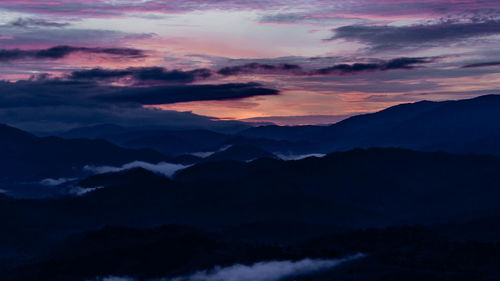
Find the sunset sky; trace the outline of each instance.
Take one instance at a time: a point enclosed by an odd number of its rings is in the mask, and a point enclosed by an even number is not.
[[[49,131],[48,127],[61,129],[117,121],[159,124],[165,122],[193,123],[217,119],[234,120],[270,121],[280,124],[322,124],[335,122],[353,114],[376,111],[399,103],[426,100],[459,99],[500,92],[500,2],[496,0],[420,0],[320,1],[244,0],[153,1],[55,0],[11,0],[0,3],[0,120],[25,128]]]

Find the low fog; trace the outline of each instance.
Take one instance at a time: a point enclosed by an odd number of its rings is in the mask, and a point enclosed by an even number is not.
[[[55,179],[51,178],[47,178],[40,181],[40,184],[46,186],[55,186],[62,185],[62,184],[76,180],[78,178],[59,178]]]
[[[202,158],[207,158],[211,156],[216,153],[225,151],[226,150],[233,146],[231,145],[226,145],[215,151],[205,152],[196,152],[190,153],[191,155]]]
[[[331,269],[344,263],[363,258],[364,254],[360,253],[340,259],[305,259],[297,261],[273,261],[259,262],[252,265],[247,265],[237,264],[227,267],[216,267],[210,270],[199,271],[189,275],[172,278],[153,279],[149,281],[276,281],[284,278],[302,275],[307,275]],[[118,277],[110,276],[108,277],[101,277],[87,281],[143,281],[128,277]]]
[[[276,157],[277,157],[282,160],[288,161],[289,160],[299,160],[310,157],[315,157],[320,158],[325,156],[326,154],[317,153],[303,154],[283,154],[275,153]]]
[[[94,166],[88,165],[84,167],[84,170],[89,171],[93,173],[99,174],[112,172],[116,172],[138,168],[142,168],[168,177],[172,177],[177,171],[190,167],[187,165],[175,164],[163,162],[156,164],[149,163],[141,161],[135,161],[125,164],[121,167],[107,166]]]

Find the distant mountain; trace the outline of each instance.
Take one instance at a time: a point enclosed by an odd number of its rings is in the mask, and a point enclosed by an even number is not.
[[[6,276],[1,280],[17,280],[64,281],[71,280],[76,281],[93,280],[98,276],[106,276],[110,274],[117,276],[134,276],[139,277],[143,280],[168,276],[173,277],[191,273],[197,270],[210,269],[216,266],[229,266],[235,263],[247,264],[272,259],[294,258],[296,256],[277,246],[269,245],[258,245],[225,239],[220,234],[210,233],[181,225],[169,225],[150,229],[136,229],[128,227],[106,227],[97,231],[75,235],[64,241],[45,258],[46,261],[22,266]]]
[[[355,148],[384,147],[396,147],[430,151],[445,151],[457,153],[482,153],[499,155],[500,143],[488,140],[497,138],[500,134],[500,95],[488,95],[471,99],[454,101],[434,102],[425,101],[394,106],[376,113],[354,116],[333,125],[324,127],[314,126],[281,127],[275,126],[266,126],[247,129],[239,134],[243,136],[283,140],[307,141],[311,142],[310,149],[319,152],[343,151]],[[487,147],[481,144],[487,142]]]
[[[135,132],[126,134],[116,135],[110,137],[111,140],[123,146],[131,148],[150,148],[171,156],[178,156],[182,154],[203,151],[213,151],[218,149],[220,145],[229,139],[229,135],[214,132],[206,130],[186,130],[184,131],[153,131]]]
[[[0,220],[4,222],[0,234],[0,251],[20,251],[28,256],[48,254],[50,261],[20,268],[13,280],[39,273],[48,281],[64,267],[69,277],[77,276],[87,280],[97,273],[100,265],[106,264],[105,274],[145,273],[144,277],[177,274],[173,271],[162,271],[162,266],[147,267],[148,249],[166,249],[178,243],[189,253],[192,249],[174,238],[168,241],[168,231],[125,230],[109,228],[82,238],[74,244],[62,244],[60,249],[72,249],[61,254],[47,247],[74,233],[97,230],[110,225],[120,225],[135,228],[153,227],[164,224],[186,224],[218,231],[227,231],[227,242],[236,239],[271,242],[274,237],[279,237],[280,227],[274,227],[272,233],[261,230],[261,225],[272,223],[283,226],[283,233],[301,225],[322,225],[331,227],[313,227],[316,232],[330,235],[339,230],[421,224],[453,239],[461,239],[453,231],[463,231],[463,238],[491,239],[499,229],[491,226],[500,215],[498,187],[500,183],[500,158],[492,156],[459,155],[385,148],[332,153],[322,158],[314,157],[293,161],[264,158],[247,163],[234,161],[207,162],[182,170],[172,179],[141,169],[92,176],[78,183],[81,188],[101,187],[82,196],[37,200],[21,200],[0,196]],[[406,278],[424,269],[438,280],[460,268],[461,263],[450,259],[447,268],[437,267],[429,271],[428,265],[441,265],[445,256],[478,254],[475,258],[485,257],[484,264],[476,260],[461,265],[475,277],[478,266],[489,272],[495,267],[497,254],[482,252],[493,248],[472,243],[461,245],[426,233],[428,229],[413,228],[398,230],[375,230],[348,232],[309,242],[291,250],[286,247],[286,258],[312,256],[327,257],[360,250],[376,257],[355,266],[356,270],[378,274],[397,272]],[[222,256],[235,254],[233,263],[249,256],[238,251],[238,246]],[[299,236],[295,235],[287,243],[311,237],[311,233],[304,231]],[[257,246],[256,260],[265,257],[266,250]],[[197,260],[191,269],[211,265]],[[114,257],[110,263],[101,263],[101,257]],[[31,260],[22,256],[11,258],[16,261]],[[366,274],[359,280],[371,280]],[[127,267],[134,260],[136,267]],[[468,230],[469,225],[478,231]],[[190,257],[200,257],[197,252]],[[176,266],[173,259],[169,265]],[[213,257],[219,257],[216,250]]]
[[[82,127],[71,129],[58,135],[59,137],[66,138],[82,138],[97,139],[99,138],[104,139],[108,136],[117,134],[124,133],[130,130],[124,127],[112,124],[102,124],[98,125],[90,126],[86,127]]]
[[[263,157],[273,157],[273,155],[266,151],[300,151],[302,147],[307,146],[307,142],[292,142],[284,140],[280,141],[269,139],[248,138],[248,137],[228,135],[206,130],[150,130],[126,129],[122,127],[111,125],[102,125],[76,129],[67,132],[62,135],[66,138],[83,137],[92,139],[101,138],[121,146],[129,148],[138,149],[149,148],[171,156],[170,162],[186,164],[192,164],[206,161],[229,160],[234,160],[245,161]],[[210,155],[203,159],[192,154],[195,153]],[[233,147],[227,151],[221,151],[228,146]]]
[[[0,124],[0,146],[4,149],[8,149],[15,146],[27,145],[36,142],[37,137],[29,133],[13,127],[4,124]]]
[[[500,214],[498,187],[500,183],[500,158],[485,156],[460,156],[443,153],[418,152],[396,149],[370,149],[331,154],[323,158],[311,158],[295,161],[285,161],[273,159],[261,159],[249,163],[229,161],[200,164],[180,171],[173,180],[141,169],[93,176],[78,184],[84,187],[105,187],[76,198],[64,198],[42,201],[14,200],[8,204],[0,204],[0,214],[17,214],[8,220],[18,222],[9,233],[16,233],[15,229],[23,226],[23,222],[41,226],[46,225],[52,226],[36,235],[44,235],[45,231],[62,231],[66,229],[92,229],[100,226],[118,224],[133,226],[145,226],[166,223],[187,223],[197,225],[217,225],[247,223],[255,221],[299,221],[347,226],[383,226],[471,219],[488,215]]]
[[[166,156],[154,151],[145,149],[141,150],[135,150],[123,148],[103,140],[75,139],[64,139],[56,137],[38,137],[6,125],[0,125],[0,132],[0,170],[0,183],[7,184],[18,181],[28,182],[40,180],[46,178],[71,177],[82,174],[82,168],[86,165],[120,165],[137,160],[141,160],[154,163],[165,160]]]
[[[264,237],[241,239],[231,231],[208,232],[182,225],[169,225],[154,228],[106,227],[94,231],[76,234],[55,244],[46,254],[39,255],[28,264],[16,264],[1,272],[4,281],[38,280],[43,281],[78,281],[93,280],[97,277],[122,280],[121,276],[127,276],[127,280],[147,280],[161,278],[175,279],[198,272],[196,280],[234,280],[228,279],[203,277],[224,268],[229,269],[223,276],[236,276],[243,280],[258,280],[249,277],[274,275],[278,272],[285,272],[295,261],[302,261],[302,267],[313,266],[326,260],[339,259],[358,253],[365,254],[362,258],[334,266],[326,270],[312,270],[307,274],[297,274],[283,280],[359,280],[363,281],[384,280],[427,280],[434,281],[449,280],[466,281],[470,280],[487,281],[497,280],[500,275],[500,248],[498,244],[473,241],[454,241],[442,236],[431,228],[414,226],[344,231],[336,233],[318,233],[310,239],[306,234],[298,241],[291,243],[265,242],[275,234],[263,231]],[[279,229],[283,224],[270,225],[277,233],[278,241],[290,234],[297,235],[287,228]],[[251,232],[255,231],[254,227],[264,225],[254,224],[246,228]],[[295,228],[302,226],[298,223]]]
[[[318,141],[311,138],[313,136],[320,135],[324,131],[325,127],[323,126],[284,126],[270,125],[268,126],[261,126],[247,129],[239,133],[238,135],[246,137],[255,138],[270,139],[282,141],[297,141],[301,140],[317,142]]]
[[[500,145],[497,141],[500,137],[500,95],[488,95],[471,99],[452,101],[434,102],[426,101],[397,105],[375,113],[354,116],[329,126],[267,126],[253,127],[234,134],[227,133],[223,134],[206,130],[171,130],[130,128],[126,129],[112,125],[102,125],[71,130],[63,135],[67,137],[101,138],[127,148],[150,148],[173,157],[195,152],[213,152],[226,145],[250,145],[272,153],[293,154],[326,153],[337,151],[344,151],[356,148],[385,147],[395,147],[426,151],[443,151],[455,153],[471,153],[500,155]]]
[[[152,149],[173,157],[179,156],[183,154],[202,151],[212,151],[216,150],[232,136],[207,130],[171,130],[156,128],[126,128],[110,124],[96,126],[73,129],[62,134],[60,136],[66,138],[78,138],[103,139],[118,145],[129,148],[140,149],[147,148]]]
[[[272,158],[276,157],[272,154],[258,147],[249,145],[231,145],[230,147],[221,151],[215,153],[201,160],[201,162],[211,162],[228,160],[239,161],[248,161],[263,158]]]

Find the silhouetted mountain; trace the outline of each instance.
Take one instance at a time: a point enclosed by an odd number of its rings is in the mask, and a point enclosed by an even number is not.
[[[279,258],[334,257],[359,251],[369,253],[368,259],[348,265],[349,270],[331,271],[313,280],[325,280],[352,276],[356,280],[373,280],[368,277],[411,280],[413,275],[428,280],[466,275],[471,280],[492,280],[487,272],[497,276],[498,250],[494,245],[455,241],[475,239],[486,241],[499,234],[499,228],[491,227],[499,213],[500,158],[490,156],[459,155],[431,152],[420,152],[398,149],[358,150],[334,153],[324,157],[290,161],[264,158],[247,163],[231,161],[210,162],[190,167],[180,172],[172,179],[141,169],[92,176],[77,184],[85,188],[102,187],[83,196],[41,200],[22,200],[2,197],[0,207],[0,220],[4,221],[0,235],[0,248],[4,253],[13,252],[6,260],[5,268],[19,268],[9,273],[13,280],[23,280],[36,274],[40,280],[58,280],[54,277],[84,280],[103,274],[134,275],[141,277],[173,276],[195,270],[209,268],[216,262],[227,264]],[[141,230],[110,228],[66,242],[55,248],[58,241],[75,233],[94,231],[109,225],[119,225],[135,228],[151,227],[171,223],[192,225],[225,232],[215,242],[204,242],[198,247],[195,231],[171,228],[164,230]],[[271,253],[260,247],[251,256],[239,240],[254,246],[256,242],[271,243],[280,235],[288,235],[296,227],[309,224],[314,227],[278,244]],[[425,224],[426,228],[355,231],[342,234],[347,229],[408,225]],[[314,237],[314,233],[327,237],[294,246],[294,242]],[[469,227],[476,228],[461,235],[449,235]],[[265,224],[273,223],[276,227],[266,230]],[[204,241],[210,234],[201,234],[200,239]],[[186,252],[185,259],[174,254]],[[163,260],[156,257],[167,255]]]
[[[269,152],[279,152],[285,154],[305,154],[318,151],[317,149],[312,141],[306,140],[295,141],[285,140],[278,140],[266,138],[251,137],[247,137],[236,135],[230,139],[225,142],[224,145],[235,145],[254,146]]]
[[[135,229],[127,227],[106,227],[97,231],[72,236],[50,252],[41,262],[23,266],[7,275],[6,280],[48,280],[52,281],[81,280],[92,280],[97,276],[106,276],[112,274],[116,276],[133,276],[141,279],[178,276],[203,269],[210,269],[216,266],[227,266],[237,263],[248,264],[264,260],[279,259],[293,259],[302,256],[284,248],[272,245],[249,243],[243,243],[234,239],[226,239],[220,234],[209,233],[181,225],[169,225],[151,229]]]
[[[326,236],[318,239],[314,239],[303,244],[301,247],[317,254],[336,253],[357,250],[367,254],[366,258],[340,267],[311,276],[294,278],[294,280],[359,280],[363,281],[384,280],[396,281],[401,280],[419,281],[424,280],[438,281],[445,280],[461,281],[480,280],[497,280],[500,276],[500,249],[498,245],[479,242],[460,242],[452,241],[431,230],[421,226],[411,227],[361,230]]]
[[[72,177],[82,174],[82,168],[86,165],[121,165],[136,160],[141,160],[155,163],[167,159],[163,154],[150,150],[133,150],[123,148],[102,140],[74,139],[63,139],[56,137],[46,137],[40,138],[9,126],[3,125],[0,128],[0,152],[1,156],[0,161],[1,172],[0,183],[6,184],[18,181],[30,182],[40,180],[45,178]]]
[[[274,158],[275,156],[271,153],[257,147],[248,145],[233,145],[228,148],[223,150],[224,151],[217,152],[203,159],[203,162],[209,162],[229,160],[240,161],[248,161],[257,159],[262,158]]]
[[[25,145],[33,143],[37,140],[37,137],[31,134],[13,127],[4,124],[0,124],[0,146],[4,148],[4,149],[8,149],[12,146]]]
[[[17,223],[4,228],[6,236],[18,232],[29,224],[32,229],[40,228],[32,239],[49,239],[48,233],[69,231],[75,229],[85,230],[112,224],[135,226],[146,226],[169,223],[186,223],[196,225],[209,225],[240,224],[258,221],[299,221],[351,227],[397,225],[419,223],[436,223],[472,219],[485,216],[500,214],[498,186],[500,182],[500,158],[485,156],[460,156],[443,153],[428,153],[394,149],[373,149],[331,154],[323,158],[309,158],[297,161],[286,161],[271,159],[263,159],[250,162],[217,162],[198,165],[183,170],[172,180],[162,176],[139,169],[111,174],[94,176],[80,183],[85,187],[105,186],[81,197],[44,200],[8,200],[9,204],[0,204],[0,213],[9,215],[9,220]]]
[[[85,127],[81,127],[72,129],[58,135],[59,137],[66,138],[81,138],[98,139],[98,138],[102,139],[106,139],[106,136],[114,135],[131,131],[128,129],[117,125],[111,124],[101,124],[93,126]]]
[[[284,126],[270,125],[268,126],[261,126],[247,129],[239,133],[238,135],[248,137],[255,138],[270,139],[284,141],[290,141],[311,140],[311,136],[315,136],[322,133],[325,127],[321,126]]]
[[[100,125],[98,126],[80,128],[71,130],[61,135],[66,138],[83,137],[93,139],[104,139],[118,145],[129,148],[140,149],[149,148],[173,157],[188,153],[204,151],[215,151],[232,136],[207,130],[172,130],[158,129],[136,128],[125,128],[114,125]]]
[[[172,163],[187,165],[195,164],[198,163],[202,162],[203,159],[204,158],[193,155],[188,154],[184,154],[171,158],[169,161]]]
[[[202,151],[213,148],[215,149],[230,137],[227,135],[205,130],[192,130],[190,131],[166,131],[138,132],[134,133],[135,136],[125,141],[118,140],[118,136],[113,136],[114,141],[126,147],[135,148],[150,148],[172,156],[176,156],[187,153]]]
[[[93,175],[79,182],[78,186],[86,188],[92,188],[98,186],[109,186],[129,184],[140,184],[142,180],[146,179],[149,181],[156,179],[161,182],[169,182],[168,178],[158,175],[150,171],[146,170],[142,168],[133,168],[135,169],[126,170],[118,172]]]
[[[52,281],[72,280],[76,281],[91,280],[99,276],[127,276],[142,280],[152,278],[172,278],[203,270],[239,264],[249,265],[253,263],[272,260],[292,261],[307,258],[320,258],[324,259],[339,258],[354,253],[361,252],[365,254],[364,258],[308,275],[300,275],[284,280],[459,280],[497,280],[500,275],[500,248],[494,244],[471,242],[457,242],[449,240],[431,229],[419,226],[349,231],[318,236],[312,239],[306,237],[298,242],[286,245],[267,243],[260,240],[235,238],[225,231],[217,233],[207,232],[180,225],[169,225],[150,229],[137,229],[126,227],[106,227],[96,231],[74,235],[53,247],[51,251],[28,264],[15,267],[3,274],[3,280],[9,281],[28,280]],[[233,273],[241,275],[250,273],[243,270]],[[283,229],[280,234],[286,237],[288,229]],[[264,277],[273,271],[263,271]],[[273,270],[269,264],[266,270]]]
[[[274,126],[258,127],[245,130],[239,134],[249,137],[269,138],[279,140],[299,140],[311,142],[310,148],[319,152],[343,151],[355,148],[382,147],[396,147],[430,151],[445,151],[459,153],[483,153],[499,155],[499,145],[493,141],[487,141],[491,138],[495,139],[500,133],[500,95],[488,95],[471,99],[454,101],[436,102],[425,101],[394,106],[376,113],[354,116],[333,125],[325,127],[313,126],[283,127]],[[482,142],[488,142],[487,146],[482,145]]]

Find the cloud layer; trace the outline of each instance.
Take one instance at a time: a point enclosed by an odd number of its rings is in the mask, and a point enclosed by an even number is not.
[[[63,46],[56,46],[46,49],[31,50],[13,49],[0,49],[0,62],[8,62],[16,60],[24,60],[28,59],[43,60],[52,60],[64,58],[71,54],[79,52],[93,54],[102,54],[133,58],[144,57],[143,51],[137,49],[127,48],[101,48],[97,47],[93,48],[85,47],[78,47],[62,45]]]
[[[50,78],[44,75],[27,80],[21,80],[14,82],[0,81],[0,86],[4,90],[0,96],[0,121],[28,130],[50,129],[54,130],[98,124],[109,123],[127,126],[163,126],[191,128],[217,127],[225,122],[215,122],[212,118],[200,116],[187,112],[164,111],[156,109],[144,108],[143,105],[152,105],[194,101],[221,100],[239,99],[248,97],[280,94],[277,90],[265,87],[255,83],[236,83],[209,85],[188,85],[178,82],[178,75],[168,76],[165,71],[160,77],[147,72],[138,74],[142,80],[134,81],[132,85],[115,86],[108,83],[101,83],[95,80],[81,79]],[[146,79],[166,79],[167,81],[152,81]],[[170,78],[174,79],[176,83],[170,82]]]
[[[382,50],[399,49],[413,47],[433,47],[447,45],[462,40],[484,36],[500,34],[500,20],[486,20],[477,22],[473,21],[466,22],[444,21],[432,24],[425,24],[398,26],[380,25],[349,25],[333,29],[334,36],[326,40],[331,40],[342,39],[356,41],[367,44],[374,50]]]
[[[196,272],[190,275],[167,279],[154,279],[157,281],[277,281],[286,278],[296,276],[313,274],[314,273],[331,269],[344,263],[363,258],[364,254],[356,254],[345,258],[328,260],[324,259],[305,259],[297,261],[275,261],[261,262],[250,265],[244,265],[238,264],[227,267],[216,267],[212,270]],[[137,279],[126,277],[111,277],[97,278],[89,281],[134,281]]]
[[[118,172],[132,169],[137,168],[141,168],[169,177],[171,177],[178,171],[186,168],[190,166],[162,162],[155,164],[145,162],[141,161],[133,161],[135,162],[127,163],[120,167],[106,166],[90,166],[88,165],[84,167],[84,170],[94,173],[98,174],[114,172]]]
[[[191,83],[197,80],[205,79],[211,76],[212,72],[208,69],[197,69],[189,71],[184,71],[175,69],[173,70],[169,70],[162,67],[132,67],[125,69],[111,69],[95,68],[87,70],[78,70],[71,73],[69,78],[77,80],[111,80],[124,78],[128,77],[140,82],[153,82],[155,81],[159,82],[180,83]]]
[[[69,23],[65,23],[50,21],[44,19],[32,18],[17,18],[17,19],[10,22],[6,25],[8,26],[20,28],[42,27],[63,27],[71,25]]]

